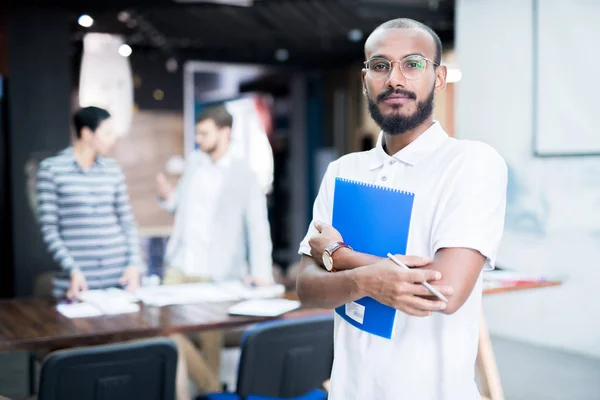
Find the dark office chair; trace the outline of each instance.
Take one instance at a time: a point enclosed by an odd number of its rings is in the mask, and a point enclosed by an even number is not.
[[[272,321],[258,324],[246,332],[242,340],[241,349],[241,356],[238,372],[237,389],[235,394],[228,393],[214,394],[201,396],[197,400],[258,399],[326,399],[326,393],[318,389],[330,376],[333,359],[333,317],[329,316],[314,317]]]
[[[171,340],[161,338],[149,340],[64,350],[53,353],[43,362],[37,400],[133,400],[137,399],[150,400],[175,400],[175,380],[177,360],[177,348]]]

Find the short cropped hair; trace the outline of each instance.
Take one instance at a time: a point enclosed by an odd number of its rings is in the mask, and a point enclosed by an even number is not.
[[[221,105],[211,106],[201,110],[196,120],[196,124],[208,120],[213,120],[217,127],[222,128],[227,127],[231,128],[233,124],[233,119],[232,115],[228,112],[224,104],[219,104]]]
[[[398,28],[411,29],[420,29],[428,33],[434,40],[436,48],[435,56],[433,61],[437,64],[441,64],[442,48],[442,43],[438,35],[431,28],[424,24],[415,20],[410,19],[406,18],[399,18],[385,22],[376,28],[374,32],[379,30],[394,29]]]
[[[99,125],[105,120],[111,117],[110,113],[106,110],[95,106],[88,107],[82,108],[75,112],[73,116],[73,126],[74,124],[77,139],[81,139],[81,130],[85,127],[89,128],[93,132],[95,132]]]

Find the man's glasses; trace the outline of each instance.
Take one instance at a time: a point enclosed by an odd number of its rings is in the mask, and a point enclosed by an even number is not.
[[[368,77],[374,80],[387,80],[391,73],[393,67],[393,63],[398,63],[400,70],[407,80],[417,80],[422,76],[427,67],[427,61],[436,66],[440,65],[425,57],[418,55],[410,55],[400,60],[388,60],[384,58],[376,57],[364,62]]]

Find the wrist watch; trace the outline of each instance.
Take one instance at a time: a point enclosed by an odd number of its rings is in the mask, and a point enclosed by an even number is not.
[[[333,255],[335,251],[339,250],[341,248],[347,248],[352,249],[350,246],[342,242],[335,242],[330,245],[323,251],[322,258],[323,264],[326,270],[330,272],[335,272],[334,265]]]

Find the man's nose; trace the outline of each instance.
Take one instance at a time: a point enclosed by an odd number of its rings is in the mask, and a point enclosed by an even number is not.
[[[386,85],[393,88],[399,88],[397,87],[405,88],[407,79],[402,72],[399,64],[394,62],[390,65],[390,70],[388,78],[386,82]]]

